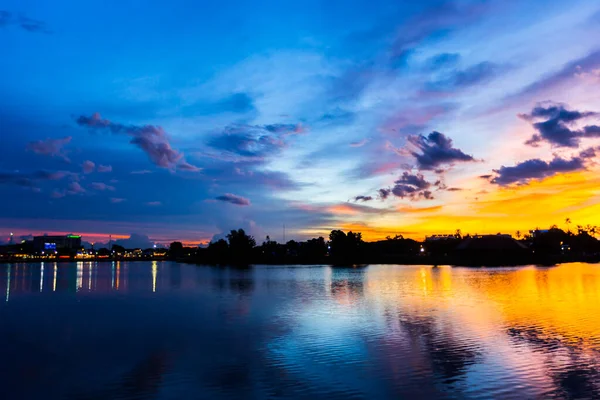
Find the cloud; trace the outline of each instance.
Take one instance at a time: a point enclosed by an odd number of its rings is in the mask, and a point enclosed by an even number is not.
[[[352,142],[348,145],[351,147],[355,147],[355,148],[364,146],[366,144],[370,141],[368,140],[370,139],[366,138],[359,141]]]
[[[0,184],[7,184],[25,187],[34,188],[37,181],[53,181],[60,180],[68,176],[77,177],[77,175],[66,171],[52,171],[41,170],[29,173],[24,173],[19,171],[13,172],[4,172],[0,171]]]
[[[547,142],[554,146],[575,148],[579,147],[581,138],[590,137],[600,137],[600,129],[596,126],[587,126],[581,129],[574,128],[573,125],[578,121],[590,117],[599,115],[595,112],[585,111],[567,110],[564,105],[551,103],[546,106],[539,104],[528,114],[519,114],[520,118],[531,123],[537,133],[524,143],[530,146],[538,147],[541,142]]]
[[[93,182],[91,185],[91,186],[94,190],[101,191],[114,191],[116,187],[108,185],[104,183],[98,182]]]
[[[149,170],[136,170],[138,171],[134,171],[130,172],[130,174],[139,175],[147,174],[151,174],[153,172]]]
[[[84,161],[82,165],[82,169],[85,174],[89,174],[95,171],[95,163],[91,161],[87,160],[85,161]]]
[[[305,128],[299,124],[246,125],[240,124],[226,126],[222,133],[214,137],[208,142],[208,146],[216,150],[222,151],[221,155],[216,157],[230,161],[263,161],[267,158],[279,154],[286,145],[285,137],[292,134],[299,134],[305,132]]]
[[[471,66],[462,70],[456,70],[439,80],[430,83],[427,86],[428,91],[444,91],[470,87],[476,85],[488,82],[499,75],[504,69],[500,65],[486,61]]]
[[[518,99],[538,95],[544,92],[556,90],[557,87],[573,79],[578,77],[582,70],[585,71],[594,70],[600,66],[600,50],[596,50],[587,55],[586,56],[568,63],[559,71],[543,78],[527,87],[518,93],[510,96],[505,100]]]
[[[190,171],[199,171],[200,169],[186,162],[183,154],[173,149],[170,144],[169,140],[165,131],[160,126],[147,125],[139,126],[114,123],[106,119],[102,119],[99,113],[94,113],[91,117],[81,116],[75,121],[81,126],[87,127],[93,130],[102,131],[102,130],[111,132],[115,134],[124,134],[131,137],[130,143],[135,145],[146,153],[152,162],[156,165],[160,167],[172,170],[179,169]]]
[[[67,192],[74,195],[77,194],[81,194],[86,192],[86,190],[77,182],[71,182],[68,187],[68,191]]]
[[[391,193],[400,198],[408,198],[412,200],[417,200],[421,198],[426,199],[433,199],[432,191],[428,190],[433,185],[426,180],[422,174],[412,174],[408,172],[404,172],[399,179],[395,181],[395,186],[391,189]]]
[[[5,27],[11,25],[17,26],[24,30],[28,32],[36,33],[40,33],[51,34],[52,32],[47,26],[45,22],[29,18],[22,15],[18,17],[7,11],[0,10],[0,27]]]
[[[361,196],[363,195],[354,197],[354,201],[357,202],[359,201],[363,202],[367,202],[373,200],[373,197],[371,196]]]
[[[50,156],[60,158],[67,162],[71,162],[67,156],[67,152],[63,149],[67,144],[71,142],[72,137],[68,136],[62,138],[56,139],[52,139],[40,140],[31,142],[27,144],[27,149],[37,154]]]
[[[386,200],[389,196],[391,193],[391,189],[382,188],[377,191],[378,197],[382,200]]]
[[[244,206],[248,206],[251,204],[249,199],[229,193],[227,193],[221,196],[217,196],[215,199],[220,201],[227,202],[237,205]]]
[[[574,157],[569,160],[556,156],[549,162],[538,159],[532,159],[521,162],[514,166],[510,167],[502,166],[499,170],[494,170],[496,176],[491,179],[492,183],[503,186],[513,184],[525,184],[534,179],[541,179],[555,175],[559,173],[563,173],[572,172],[585,169],[584,161],[590,154]]]
[[[109,199],[111,203],[116,204],[121,203],[126,201],[126,199],[122,198],[114,198],[114,197]]]
[[[132,233],[129,238],[125,239],[118,239],[114,241],[114,244],[119,245],[127,249],[132,249],[139,248],[143,249],[152,248],[155,244],[147,235]]]
[[[97,171],[100,173],[103,173],[112,172],[112,166],[110,165],[98,165]]]
[[[149,202],[144,203],[148,206],[161,206],[162,204],[162,202],[158,201],[153,201]]]
[[[476,160],[471,156],[466,154],[461,150],[453,147],[452,140],[442,133],[433,130],[428,136],[420,135],[413,135],[408,137],[408,142],[422,152],[409,151],[416,159],[419,169],[426,170],[433,170],[444,164],[449,164],[457,162],[471,162]]]

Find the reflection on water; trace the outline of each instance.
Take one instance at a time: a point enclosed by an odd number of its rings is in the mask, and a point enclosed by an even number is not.
[[[48,263],[0,265],[0,289],[7,295],[0,305],[0,371],[3,399],[40,398],[92,399],[207,398],[460,398],[600,398],[600,265],[573,264],[552,268],[521,268],[477,269],[418,266],[371,266],[356,268],[265,266],[243,269],[200,267],[165,262],[111,263],[79,262],[71,264]]]

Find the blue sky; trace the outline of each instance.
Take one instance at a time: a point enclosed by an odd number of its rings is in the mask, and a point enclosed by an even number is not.
[[[598,194],[590,183],[597,177],[595,153],[600,106],[600,45],[600,4],[588,1],[362,1],[248,2],[58,1],[5,1],[0,8],[0,93],[0,197],[0,233],[76,232],[95,239],[139,233],[161,242],[180,239],[190,242],[206,241],[230,229],[244,227],[261,240],[267,234],[279,241],[284,223],[290,239],[325,235],[333,228],[360,230],[371,240],[396,233],[414,237],[463,229],[472,233],[522,229],[563,221],[567,216],[594,224]]]

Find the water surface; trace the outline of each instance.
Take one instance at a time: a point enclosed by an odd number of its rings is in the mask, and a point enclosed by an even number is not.
[[[480,269],[442,267],[373,265],[362,268],[333,268],[325,266],[258,266],[247,269],[201,267],[165,262],[106,263],[84,262],[69,264],[0,264],[0,369],[1,399],[118,399],[325,398],[477,399],[482,398],[600,398],[600,265],[570,264],[552,268],[535,267]]]

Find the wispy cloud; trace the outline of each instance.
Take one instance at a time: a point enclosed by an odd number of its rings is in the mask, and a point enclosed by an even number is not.
[[[116,187],[99,182],[94,182],[91,184],[91,188],[98,191],[114,191]]]
[[[146,125],[141,126],[131,125],[126,125],[112,122],[106,119],[102,119],[99,113],[94,113],[91,117],[83,116],[77,117],[77,123],[94,131],[106,131],[118,134],[124,134],[131,137],[130,143],[134,144],[145,152],[153,163],[160,167],[173,170],[178,169],[182,169],[188,171],[199,171],[200,169],[185,161],[183,154],[177,151],[172,148],[166,133],[160,126]]]
[[[51,139],[39,140],[28,143],[27,149],[37,154],[46,155],[55,157],[60,158],[67,162],[71,162],[67,156],[67,152],[63,148],[72,141],[72,137],[68,136],[63,138],[55,139]]]
[[[97,170],[100,173],[105,173],[112,172],[112,166],[110,165],[98,165]]]
[[[249,206],[251,203],[249,199],[234,194],[228,193],[225,194],[217,197],[215,199],[219,201],[228,202],[232,204],[238,205],[241,206]]]

